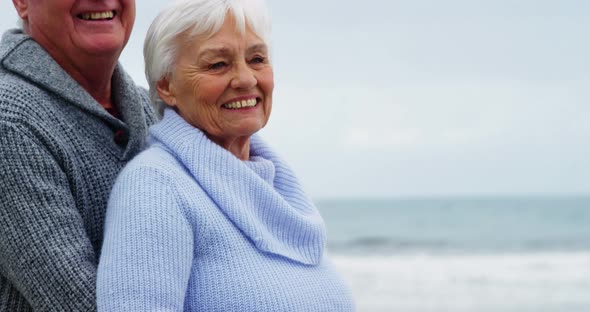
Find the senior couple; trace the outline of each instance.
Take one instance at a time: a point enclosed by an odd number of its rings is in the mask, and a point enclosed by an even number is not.
[[[326,236],[323,220],[286,163],[255,133],[266,125],[270,115],[274,82],[269,43],[270,22],[263,0],[179,0],[160,13],[149,29],[144,48],[148,92],[136,86],[117,61],[131,33],[135,17],[135,0],[12,0],[22,22],[22,29],[6,31],[0,44],[0,230],[0,311],[185,311],[353,311],[351,293],[324,254]]]

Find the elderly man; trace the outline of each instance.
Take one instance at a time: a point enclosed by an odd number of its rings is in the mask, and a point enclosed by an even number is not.
[[[95,289],[97,262],[102,243],[103,223],[107,199],[116,175],[126,162],[141,150],[149,127],[155,120],[146,89],[137,88],[118,63],[118,58],[130,35],[135,18],[135,0],[13,0],[14,6],[23,23],[22,30],[10,30],[3,35],[0,50],[0,311],[92,311],[96,309]]]

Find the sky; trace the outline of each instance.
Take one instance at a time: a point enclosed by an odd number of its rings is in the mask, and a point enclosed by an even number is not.
[[[261,135],[289,162],[312,198],[371,198],[453,196],[471,196],[590,195],[590,2],[585,0],[375,0],[353,1],[329,0],[267,0],[273,21],[272,51],[275,80],[272,115]],[[147,86],[143,73],[142,45],[147,28],[159,10],[169,2],[160,0],[137,0],[137,18],[132,36],[120,61],[139,85]],[[17,19],[11,1],[1,1],[0,6],[0,31],[13,27]]]

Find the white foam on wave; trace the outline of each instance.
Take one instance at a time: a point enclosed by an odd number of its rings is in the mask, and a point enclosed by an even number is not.
[[[516,311],[563,311],[572,312],[590,311],[590,252],[568,252],[562,253],[488,254],[446,255],[412,254],[389,256],[372,256],[366,257],[354,256],[332,255],[331,259],[350,284],[355,295],[359,311],[402,311],[411,312],[444,311],[466,312],[481,311],[509,312]]]

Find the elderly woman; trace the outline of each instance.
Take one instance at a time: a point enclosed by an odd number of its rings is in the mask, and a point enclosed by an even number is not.
[[[108,197],[115,179],[122,167],[143,148],[148,128],[156,120],[147,90],[137,87],[118,63],[119,57],[130,36],[135,18],[135,0],[92,1],[88,0],[12,0],[23,28],[5,31],[0,42],[0,311],[96,311],[96,270],[102,243],[104,220]]]
[[[267,124],[272,106],[273,76],[268,43],[270,25],[263,2],[243,0],[193,0],[178,3],[161,13],[151,26],[145,45],[146,71],[154,102],[163,110],[163,120],[150,129],[150,147],[129,163],[118,178],[109,201],[104,242],[98,274],[98,308],[104,311],[353,311],[351,294],[324,254],[326,235],[323,221],[291,170],[277,154],[255,134]]]

